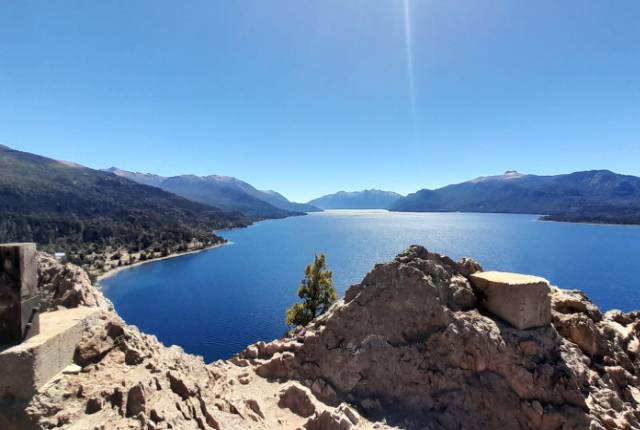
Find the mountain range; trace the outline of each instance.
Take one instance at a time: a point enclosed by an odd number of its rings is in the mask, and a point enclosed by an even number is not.
[[[336,193],[323,196],[309,201],[308,204],[324,209],[388,209],[398,200],[404,196],[394,192],[371,189],[369,190],[351,192],[341,191]]]
[[[203,244],[216,243],[222,240],[213,233],[213,229],[247,225],[253,220],[238,212],[231,212],[192,201],[152,186],[144,185],[109,173],[0,146],[0,242],[31,241],[38,243],[42,249],[61,251],[75,251],[92,244],[99,247],[110,246],[125,246],[130,249],[146,248],[157,244],[180,246],[195,239]]]
[[[259,190],[247,183],[234,177],[214,175],[205,176],[185,175],[165,177],[152,174],[126,171],[112,166],[106,171],[127,179],[143,184],[153,186],[178,195],[193,201],[232,211],[238,211],[250,217],[263,218],[281,218],[293,215],[300,215],[306,212],[320,211],[317,207],[311,205],[291,202],[279,193],[270,190],[266,191]]]
[[[441,212],[494,212],[539,214],[545,215],[544,219],[563,221],[616,223],[632,224],[640,223],[640,178],[632,176],[619,174],[606,170],[592,170],[552,176],[541,176],[508,171],[502,175],[483,177],[433,190],[423,189],[400,199],[390,206],[391,211]]]
[[[312,200],[307,204],[293,203],[274,191],[262,191],[236,178],[221,176],[200,177],[192,175],[169,177],[128,172],[113,168],[108,171],[95,170],[76,164],[52,159],[0,146],[0,242],[29,241],[38,242],[40,249],[79,252],[88,247],[123,247],[134,250],[162,245],[176,250],[194,239],[203,244],[216,243],[222,240],[213,233],[214,229],[242,226],[263,218],[278,218],[321,209],[388,209],[392,211],[449,212],[497,212],[541,214],[543,219],[560,221],[640,224],[640,178],[604,170],[585,171],[562,175],[542,176],[508,171],[502,175],[483,177],[433,190],[423,189],[405,197],[393,192],[374,190],[355,192],[340,192]]]

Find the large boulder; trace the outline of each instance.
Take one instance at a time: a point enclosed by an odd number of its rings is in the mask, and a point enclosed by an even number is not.
[[[508,322],[515,327],[521,330],[545,326],[551,324],[551,304],[549,295],[550,289],[549,283],[546,279],[535,276],[504,272],[489,271],[487,272],[478,272],[470,275],[470,280],[482,298],[481,303],[488,311]]]

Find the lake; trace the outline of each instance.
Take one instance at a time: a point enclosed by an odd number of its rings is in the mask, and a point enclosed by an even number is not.
[[[458,259],[468,255],[479,261],[485,269],[521,272],[543,276],[562,288],[583,290],[604,310],[615,308],[629,310],[640,308],[640,227],[542,222],[534,215],[442,213],[392,213],[384,211],[329,211],[305,216],[260,222],[248,228],[229,231],[220,234],[234,244],[203,252],[146,264],[122,272],[102,282],[105,292],[125,320],[156,336],[166,344],[178,344],[188,352],[204,356],[206,361],[230,357],[258,340],[270,340],[282,336],[286,330],[285,311],[297,298],[297,289],[306,264],[310,263],[316,253],[324,252],[333,275],[334,285],[341,296],[349,285],[356,283],[379,262],[387,261],[413,243]]]

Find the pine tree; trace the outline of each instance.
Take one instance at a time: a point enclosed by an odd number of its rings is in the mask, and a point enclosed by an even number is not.
[[[325,312],[337,298],[337,294],[332,282],[332,272],[327,269],[325,255],[321,254],[315,256],[314,262],[305,268],[305,277],[301,282],[298,292],[298,296],[303,300],[303,303],[297,303],[287,310],[287,323],[290,325],[306,325],[317,316]]]

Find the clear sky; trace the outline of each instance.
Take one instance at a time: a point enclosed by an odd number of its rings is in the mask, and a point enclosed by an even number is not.
[[[239,177],[261,188],[273,188],[300,202],[330,192],[376,187],[405,193],[514,169],[527,173],[550,174],[601,168],[640,176],[640,0],[580,1],[331,0],[149,1],[0,0],[0,143],[18,149],[101,168],[114,165],[124,169],[162,174],[221,174]]]

